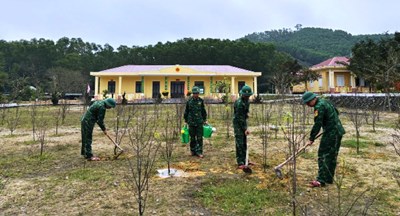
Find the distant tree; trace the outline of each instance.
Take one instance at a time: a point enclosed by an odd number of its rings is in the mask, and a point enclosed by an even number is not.
[[[31,106],[29,108],[31,120],[32,130],[33,141],[35,141],[36,130],[37,118],[38,113],[37,108],[38,108],[36,100],[35,99],[32,105],[31,103]]]
[[[272,72],[270,77],[270,81],[276,88],[277,93],[281,94],[285,94],[290,93],[290,87],[297,84],[301,82],[308,81],[313,79],[317,79],[319,77],[315,73],[303,67],[299,64],[297,60],[290,59],[286,55],[276,54],[280,56],[279,60],[272,67]]]
[[[355,98],[348,113],[348,117],[349,119],[353,124],[356,134],[356,146],[357,154],[361,153],[360,152],[360,138],[361,136],[360,132],[364,122],[364,118],[362,118],[362,113],[360,107],[361,109],[362,105],[361,97],[358,97],[357,92],[354,98]]]
[[[221,98],[222,101],[225,105],[222,115],[225,122],[226,128],[226,137],[229,138],[230,134],[231,119],[233,108],[232,99],[230,96],[231,88],[231,84],[230,80],[226,77],[221,81],[217,81],[216,85],[215,86],[215,91],[219,93],[223,93],[222,97]]]
[[[36,136],[37,136],[40,143],[40,156],[42,156],[44,152],[44,148],[46,143],[47,131],[49,126],[48,121],[47,115],[49,111],[48,107],[47,109],[46,107],[45,110],[40,110],[39,114],[37,118],[37,123]]]
[[[6,120],[5,118],[7,128],[10,130],[10,135],[13,135],[13,133],[16,129],[21,123],[20,121],[21,115],[21,111],[20,113],[19,107],[14,108],[16,109],[7,109],[6,118]]]
[[[383,39],[378,42],[375,42],[371,40],[361,41],[354,46],[352,50],[353,55],[347,68],[358,76],[363,78],[368,81],[379,90],[381,90],[386,93],[391,92],[394,87],[400,80],[400,33],[395,33],[395,37],[390,39]],[[390,108],[390,98],[388,94],[386,105]]]
[[[0,102],[1,104],[4,100],[3,96],[2,91],[3,88],[5,83],[6,83],[8,78],[8,74],[5,72],[4,71],[5,64],[4,55],[1,51],[0,53]]]
[[[302,26],[301,24],[297,24],[296,23],[295,28],[297,31],[301,30]]]
[[[215,85],[215,92],[223,94],[221,98],[222,102],[225,103],[229,103],[230,99],[229,94],[231,90],[231,85],[230,80],[226,77],[224,77],[224,79],[220,81],[217,81]]]
[[[395,38],[391,39],[383,39],[377,42],[370,40],[358,42],[352,49],[353,55],[347,68],[357,75],[364,78],[375,85],[380,89],[388,93],[393,86],[400,80],[400,33],[395,33]]]
[[[87,83],[85,79],[82,75],[81,72],[60,67],[55,67],[57,68],[51,68],[47,70],[47,74],[50,78],[51,80],[52,92],[60,92],[64,93],[73,92],[73,93],[82,92],[85,90],[86,83]]]
[[[8,78],[8,75],[6,73],[2,72],[0,72],[0,103],[3,103],[5,101],[5,97],[4,97],[2,92],[3,92],[2,90],[4,86],[4,83],[6,83]]]

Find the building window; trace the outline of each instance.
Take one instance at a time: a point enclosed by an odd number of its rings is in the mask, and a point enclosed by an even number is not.
[[[342,87],[344,86],[344,75],[337,75],[337,86]]]
[[[115,90],[116,82],[112,80],[110,81],[108,81],[108,91],[109,93],[114,94],[115,92]]]
[[[318,79],[319,87],[323,87],[323,79],[321,78]]]
[[[312,80],[310,81],[309,82],[309,87],[312,88],[314,87],[314,81]]]
[[[200,94],[204,94],[205,92],[204,82],[202,81],[196,81],[194,82],[194,86],[195,86],[199,87],[200,91]]]
[[[365,84],[365,80],[362,78],[359,79],[360,85],[358,85],[362,87],[367,86]]]
[[[238,84],[238,94],[243,87],[244,85],[245,87],[245,81],[239,81]]]
[[[136,93],[142,93],[142,82],[140,81],[136,81],[135,90]]]

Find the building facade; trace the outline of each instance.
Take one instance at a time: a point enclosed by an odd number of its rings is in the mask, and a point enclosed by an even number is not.
[[[307,91],[312,91],[318,93],[348,93],[357,91],[358,92],[368,92],[371,90],[367,87],[367,83],[361,78],[357,78],[352,72],[348,70],[345,64],[349,64],[349,59],[346,57],[335,57],[315,65],[309,68],[313,71],[315,71],[321,76],[318,80],[300,84],[293,87],[293,93],[301,93]]]
[[[156,98],[162,95],[166,98],[182,98],[191,90],[194,85],[200,87],[200,97],[220,98],[222,93],[216,88],[218,82],[224,82],[228,84],[229,88],[229,92],[233,97],[237,97],[242,86],[247,85],[251,87],[257,94],[257,77],[261,76],[261,72],[255,72],[228,65],[127,65],[119,67],[113,68],[97,72],[91,72],[90,75],[95,77],[95,99],[101,99],[105,96],[120,99],[125,92],[125,98],[129,101],[151,98]]]

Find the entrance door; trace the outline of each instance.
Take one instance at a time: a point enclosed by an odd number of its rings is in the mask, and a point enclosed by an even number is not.
[[[112,98],[114,98],[114,95],[116,86],[116,82],[112,80],[110,81],[108,81],[108,93],[110,93]]]
[[[184,86],[185,82],[183,81],[172,81],[171,84],[171,98],[183,98],[184,96]]]
[[[158,98],[160,94],[160,82],[158,81],[153,81],[152,86],[152,98]]]
[[[243,87],[244,85],[245,87],[245,81],[239,81],[238,84],[238,93],[240,93],[240,91]]]

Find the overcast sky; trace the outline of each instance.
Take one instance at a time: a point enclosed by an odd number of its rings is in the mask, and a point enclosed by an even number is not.
[[[229,39],[233,40],[251,33],[288,28],[294,29],[295,24],[300,24],[304,27],[318,27],[336,30],[343,30],[354,35],[363,34],[378,34],[386,32],[393,33],[400,30],[400,0],[256,0],[0,0],[0,40],[12,41],[21,39],[44,38],[56,41],[62,37],[75,38],[80,38],[86,42],[91,42],[102,45],[107,43],[116,48],[121,45],[134,46],[140,46],[153,45],[159,42],[173,42],[180,39],[190,37],[195,39],[208,38]]]

